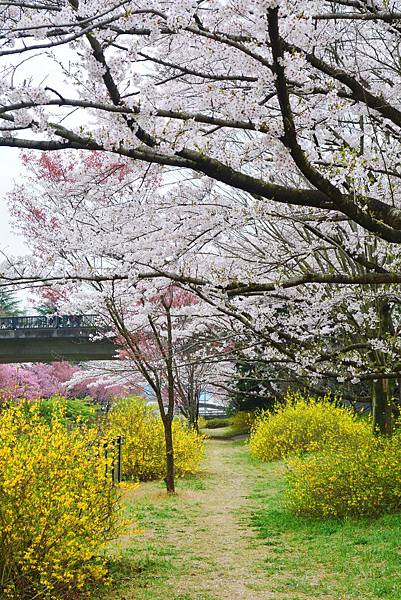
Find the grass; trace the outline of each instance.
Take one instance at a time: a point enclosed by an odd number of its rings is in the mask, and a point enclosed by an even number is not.
[[[353,519],[341,520],[330,519],[320,520],[296,516],[287,511],[283,504],[281,493],[284,487],[283,464],[274,463],[256,467],[264,473],[255,485],[251,498],[256,502],[257,508],[251,512],[250,520],[269,551],[264,561],[266,572],[270,577],[273,591],[279,595],[285,593],[287,597],[349,599],[367,600],[374,599],[401,600],[401,548],[400,543],[401,515],[387,515],[377,519],[357,520]],[[252,458],[244,458],[252,466]]]
[[[230,425],[230,418],[228,417],[216,417],[218,418],[214,418],[206,420],[206,425],[204,426],[208,429],[216,429],[220,428],[227,427]]]
[[[226,439],[228,440],[232,438],[235,434],[230,426],[221,428],[214,429],[210,429],[206,428],[201,430],[202,434],[205,434],[208,438],[213,439],[221,440],[222,439]]]
[[[209,419],[206,423],[206,427],[202,428],[201,432],[206,435],[209,439],[224,440],[230,440],[234,439],[238,436],[249,436],[249,424],[241,419],[236,418],[242,414],[240,413],[231,417]]]
[[[186,596],[173,594],[169,581],[180,573],[190,570],[192,557],[181,556],[179,551],[171,540],[167,544],[164,538],[166,530],[180,532],[182,528],[190,526],[194,516],[198,509],[196,500],[190,503],[183,501],[182,496],[198,490],[204,490],[208,484],[208,474],[201,476],[190,476],[176,480],[177,495],[167,496],[164,482],[152,482],[141,484],[140,493],[126,494],[124,512],[127,519],[135,518],[142,533],[132,537],[123,538],[111,548],[110,573],[113,582],[112,589],[104,588],[100,590],[98,600],[134,600],[187,600]],[[215,600],[198,595],[189,600]]]
[[[249,432],[245,429],[239,429],[232,426],[225,427],[216,429],[208,429],[206,428],[201,430],[201,432],[211,439],[222,440],[231,440],[237,436],[247,436]]]
[[[147,483],[126,496],[126,510],[128,519],[136,514],[144,531],[142,535],[123,537],[113,549],[111,569],[114,582],[112,588],[96,596],[96,600],[221,600],[242,598],[246,600],[401,600],[401,515],[387,515],[375,520],[319,520],[292,515],[283,505],[284,467],[282,462],[263,464],[253,459],[242,442],[221,442],[209,441],[207,470],[203,475],[177,480],[177,496],[167,496],[160,482]],[[220,511],[217,521],[213,516],[214,511]]]

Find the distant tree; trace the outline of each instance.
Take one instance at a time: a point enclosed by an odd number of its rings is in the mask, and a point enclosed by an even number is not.
[[[57,310],[57,306],[48,304],[43,304],[41,305],[35,306],[35,310],[39,315],[43,316],[50,315],[54,314]]]
[[[57,312],[59,302],[61,298],[60,293],[50,288],[42,288],[44,289],[35,290],[35,294],[32,300],[32,303],[36,312],[40,315],[44,316],[53,314]]]
[[[204,316],[199,306],[200,302],[196,296],[174,285],[155,287],[150,287],[147,281],[142,288],[137,285],[135,298],[132,288],[128,289],[113,287],[113,295],[104,300],[104,289],[101,297],[93,295],[92,303],[99,301],[104,302],[112,325],[118,337],[122,356],[128,360],[129,369],[136,373],[150,389],[158,405],[164,429],[165,444],[166,476],[165,480],[168,493],[175,493],[175,455],[172,425],[176,408],[185,413],[192,427],[197,428],[200,388],[205,386],[208,380],[204,375],[215,378],[207,367],[209,361],[202,353],[202,345],[193,341],[201,339],[204,333]]]
[[[21,310],[20,306],[20,302],[15,296],[14,292],[3,288],[0,292],[0,316],[16,316],[21,315],[23,311]]]
[[[271,374],[268,369],[266,363],[246,360],[239,360],[235,366],[235,372],[234,387],[230,395],[229,405],[229,409],[234,412],[241,411],[252,411],[261,408],[266,409],[272,407],[275,401],[275,393],[270,381]]]

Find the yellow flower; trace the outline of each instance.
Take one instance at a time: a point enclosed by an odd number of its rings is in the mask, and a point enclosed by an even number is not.
[[[39,415],[37,405],[23,402],[17,406],[12,406],[0,412],[0,515],[3,533],[0,544],[0,574],[2,578],[4,599],[12,600],[21,597],[24,589],[32,589],[32,594],[45,600],[59,600],[72,594],[74,590],[83,589],[87,583],[105,578],[107,571],[100,551],[105,541],[117,535],[121,523],[118,492],[106,476],[106,466],[110,471],[112,457],[106,458],[103,449],[104,441],[95,429],[89,429],[81,425],[69,431],[62,423],[62,406],[54,415],[51,423],[46,423]]]

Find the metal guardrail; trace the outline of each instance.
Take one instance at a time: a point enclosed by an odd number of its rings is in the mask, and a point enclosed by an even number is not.
[[[225,412],[216,413],[205,413],[198,416],[202,416],[205,420],[217,419],[224,419],[228,418],[228,414],[229,413]]]
[[[206,419],[221,418],[228,418],[227,407],[223,406],[220,404],[216,404],[209,402],[202,402],[199,406],[199,415]]]
[[[40,315],[38,316],[0,317],[0,330],[41,329],[64,329],[99,328],[100,324],[100,319],[98,315]]]

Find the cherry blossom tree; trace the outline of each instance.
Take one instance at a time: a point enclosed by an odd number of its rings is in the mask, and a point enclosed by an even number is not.
[[[151,389],[157,402],[164,428],[166,452],[166,487],[168,493],[175,493],[174,468],[174,448],[172,426],[176,405],[177,388],[182,392],[185,385],[180,376],[181,367],[180,362],[182,346],[185,342],[187,323],[186,314],[181,309],[191,303],[184,300],[179,290],[170,285],[167,289],[162,289],[149,297],[149,291],[145,286],[141,303],[136,301],[129,312],[126,305],[121,311],[121,294],[117,299],[114,295],[106,300],[106,305],[115,328],[119,335],[124,353],[132,362],[138,372]]]
[[[64,391],[64,385],[54,375],[50,366],[42,364],[38,364],[34,369],[29,366],[23,365],[10,365],[0,365],[0,377],[1,401],[3,402],[15,399],[21,397],[25,397],[30,400],[51,396]]]
[[[116,365],[100,366],[104,385],[128,384],[150,390],[152,398],[157,402],[164,428],[166,452],[166,487],[168,493],[175,493],[174,465],[174,447],[172,427],[173,419],[178,409],[185,413],[193,427],[197,428],[199,393],[201,388],[211,387],[217,383],[219,371],[215,366],[217,345],[224,346],[222,342],[217,343],[214,336],[211,344],[203,307],[197,297],[176,286],[165,283],[149,286],[148,282],[136,283],[135,288],[120,283],[103,284],[101,291],[93,285],[83,287],[75,300],[82,307],[89,302],[110,324],[110,333],[115,339],[120,358]],[[88,374],[80,373],[72,380],[74,384]],[[213,347],[213,357],[205,350],[209,344]]]
[[[2,146],[63,152],[67,158],[44,156],[37,168],[47,174],[47,194],[41,202],[21,188],[19,205],[26,235],[34,236],[45,260],[4,264],[3,281],[28,285],[40,281],[91,281],[101,291],[119,280],[132,287],[139,281],[172,281],[185,286],[266,345],[265,358],[305,377],[371,381],[373,386],[383,390],[400,375],[397,339],[398,323],[399,245],[401,241],[399,147],[400,112],[399,35],[401,4],[396,1],[255,0],[146,2],[110,1],[106,8],[100,2],[33,0],[29,3],[7,0],[2,5],[1,89]],[[39,60],[40,76],[32,75]],[[60,177],[65,187],[60,195]]]
[[[124,397],[133,391],[133,387],[126,382],[106,381],[98,374],[90,374],[83,367],[64,362],[57,362],[48,364],[41,363],[23,364],[6,364],[0,365],[0,402],[11,401],[20,398],[25,398],[29,400],[35,400],[60,395],[68,398],[85,397],[92,398],[95,403],[108,404],[115,398]]]
[[[182,182],[163,185],[131,167],[131,163],[97,153],[90,153],[75,161],[66,154],[23,157],[32,174],[28,184],[18,186],[12,198],[13,210],[38,259],[29,258],[29,267],[49,281],[71,281],[62,294],[65,298],[70,295],[81,301],[75,281],[89,281],[100,298],[99,311],[104,311],[104,299],[123,293],[125,306],[131,302],[139,312],[142,300],[135,300],[140,281],[149,294],[168,285],[169,278],[183,284],[222,316],[231,342],[246,339],[245,350],[249,360],[261,359],[251,351],[255,344],[264,348],[264,361],[286,373],[286,379],[301,378],[308,386],[324,381],[358,383],[362,380],[371,383],[374,390],[375,422],[382,430],[387,430],[390,399],[387,382],[398,378],[398,339],[394,332],[398,327],[397,290],[381,286],[359,287],[347,285],[347,277],[362,278],[368,269],[376,273],[395,272],[399,258],[396,251],[388,252],[387,243],[345,219],[334,216],[328,219],[320,212],[293,211],[287,206],[278,211],[274,204],[212,188],[200,188],[197,198]],[[337,285],[317,283],[301,286],[286,285],[290,276],[302,282],[305,274],[318,270],[339,277]],[[392,325],[379,307],[386,296],[391,298],[391,312],[395,321]],[[246,277],[274,281],[269,285],[239,284]],[[93,299],[88,299],[87,310],[93,310]],[[70,310],[84,310],[81,303]]]
[[[28,269],[42,272],[41,278],[47,282],[63,280],[71,282],[60,291],[52,289],[51,296],[57,295],[60,310],[75,313],[96,312],[108,328],[126,361],[126,381],[132,380],[134,372],[151,389],[158,404],[165,431],[166,453],[166,483],[168,492],[174,492],[174,451],[172,435],[172,422],[176,409],[182,407],[196,428],[200,387],[207,385],[207,376],[216,381],[216,367],[211,375],[210,364],[219,362],[206,356],[206,349],[209,342],[207,321],[217,311],[191,292],[173,284],[162,272],[182,256],[182,264],[188,265],[191,254],[195,260],[197,252],[193,248],[193,233],[187,228],[203,229],[203,225],[196,226],[195,221],[199,219],[199,212],[183,196],[177,197],[176,186],[168,186],[165,193],[158,177],[147,175],[144,180],[143,168],[133,168],[129,161],[94,152],[76,155],[24,155],[24,160],[31,173],[30,183],[17,186],[12,198],[13,212],[34,253],[28,260]],[[137,270],[147,266],[150,277],[140,275]],[[213,335],[213,355],[224,341],[218,343]],[[117,366],[114,375],[120,380],[124,369]],[[187,216],[181,212],[186,204],[188,208]],[[108,372],[109,382],[113,381],[113,374]]]

